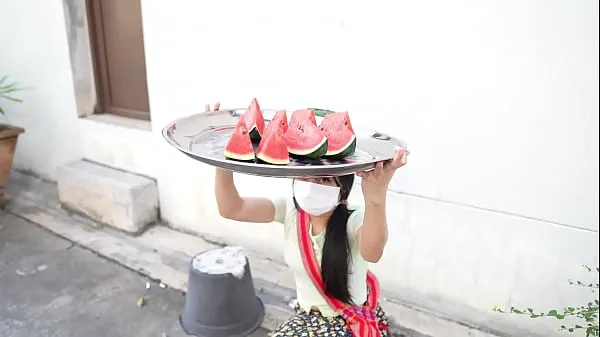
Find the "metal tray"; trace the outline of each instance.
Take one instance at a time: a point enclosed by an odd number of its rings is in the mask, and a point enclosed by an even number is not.
[[[252,175],[283,178],[333,176],[345,175],[372,169],[376,163],[392,159],[397,149],[401,148],[408,149],[403,141],[373,130],[353,126],[357,137],[357,148],[355,154],[342,160],[300,160],[292,158],[291,163],[286,166],[243,162],[227,159],[224,155],[224,149],[227,144],[234,129],[238,119],[248,109],[242,108],[236,109],[224,109],[200,113],[181,118],[173,121],[163,128],[162,133],[167,142],[178,150],[194,159],[207,164],[236,172]],[[263,114],[266,124],[270,121],[277,110],[271,109],[262,109]],[[288,119],[292,112],[288,111]],[[317,124],[321,118],[317,116]]]

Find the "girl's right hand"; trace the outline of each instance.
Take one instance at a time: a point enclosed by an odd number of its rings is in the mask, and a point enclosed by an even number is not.
[[[214,109],[212,111],[218,111],[220,107],[220,103],[218,102],[214,105]],[[207,112],[211,111],[210,105],[211,104],[206,104],[205,107],[205,112]]]

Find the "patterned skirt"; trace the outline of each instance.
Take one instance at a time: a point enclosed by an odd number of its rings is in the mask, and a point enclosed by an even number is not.
[[[307,313],[296,303],[295,308],[296,314],[278,327],[278,329],[270,333],[268,337],[318,337],[322,336],[335,337],[352,337],[347,328],[345,319],[341,316],[329,317],[324,317],[319,311],[314,309]],[[378,305],[376,309],[376,313],[380,324],[387,326],[387,317],[382,308]],[[388,329],[381,329],[381,337],[387,337],[391,335]]]

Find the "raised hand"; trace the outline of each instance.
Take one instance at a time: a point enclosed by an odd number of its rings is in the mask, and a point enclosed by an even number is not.
[[[213,112],[214,111],[218,111],[220,107],[220,103],[218,101],[214,106]],[[205,107],[205,112],[207,112],[211,111],[210,104],[206,104]]]
[[[397,169],[407,164],[407,159],[409,152],[403,149],[399,149],[396,153],[393,159],[385,163],[383,162],[378,162],[374,170],[361,172],[356,175],[362,178],[362,189],[365,200],[365,203],[379,204],[384,203],[389,184],[393,176]]]

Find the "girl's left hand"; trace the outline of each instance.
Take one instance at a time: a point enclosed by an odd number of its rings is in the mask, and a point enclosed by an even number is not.
[[[381,204],[385,203],[386,194],[390,182],[396,170],[406,164],[409,152],[403,149],[399,149],[396,153],[393,159],[387,163],[379,162],[373,170],[356,173],[358,176],[362,178],[362,191],[365,199],[365,203],[376,204]]]
[[[220,106],[220,102],[217,102],[214,106],[213,111],[219,111]],[[208,104],[206,104],[205,107],[205,112],[207,112],[211,111],[210,105]]]

